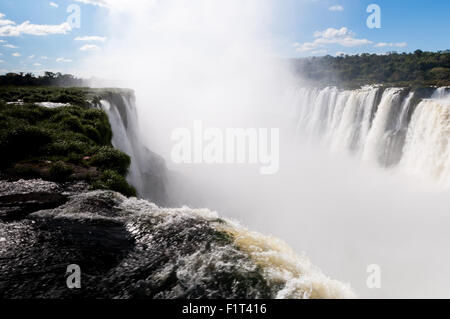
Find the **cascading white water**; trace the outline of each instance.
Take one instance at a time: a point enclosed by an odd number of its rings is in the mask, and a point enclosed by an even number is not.
[[[122,93],[116,93],[101,101],[99,106],[107,113],[112,130],[113,135],[111,141],[114,147],[121,150],[130,156],[131,162],[127,178],[128,182],[136,188],[139,197],[151,200],[159,205],[165,206],[169,204],[168,195],[166,191],[167,183],[167,171],[164,160],[156,154],[152,152],[143,144],[140,136],[134,99],[133,95]]]
[[[332,148],[335,150],[349,149],[360,153],[362,150],[365,143],[365,140],[369,131],[372,108],[378,90],[363,89],[360,91],[354,91],[349,94],[344,94],[344,97],[341,101],[341,105],[338,104],[339,108],[334,110],[333,121],[336,126],[336,130],[332,127],[327,136],[332,139]],[[370,107],[363,107],[366,105]]]
[[[436,99],[444,99],[449,97],[449,93],[450,87],[439,87],[441,88],[437,88],[436,90],[431,97],[431,98]]]
[[[394,107],[397,107],[399,102],[401,89],[394,88],[392,89],[388,89],[384,92],[373,121],[365,144],[364,145],[363,160],[370,161],[377,161],[382,162],[387,158],[389,150],[387,149],[390,136],[389,127],[389,123],[392,121],[391,114],[395,112]]]
[[[450,187],[450,101],[442,99],[423,100],[418,106],[413,116],[409,127],[401,165],[403,169],[410,173],[422,176],[430,176],[439,181],[444,187]]]
[[[121,150],[130,156],[131,162],[127,179],[138,191],[142,190],[143,185],[142,181],[142,177],[137,166],[137,160],[135,150],[132,145],[132,140],[129,135],[130,133],[125,126],[120,114],[116,108],[111,106],[110,102],[103,100],[101,102],[102,109],[107,113],[113,132],[112,143],[114,147]]]
[[[370,86],[356,90],[339,90],[333,87],[328,87],[323,89],[311,88],[302,88],[298,90],[296,97],[297,118],[296,131],[299,136],[321,141],[333,151],[347,151],[361,160],[376,163],[384,167],[397,167],[410,174],[422,175],[430,177],[438,181],[441,185],[450,186],[450,110],[449,89],[445,87],[436,89],[429,99],[424,99],[417,105],[422,98],[418,93],[402,88],[388,88],[383,91],[380,87]]]

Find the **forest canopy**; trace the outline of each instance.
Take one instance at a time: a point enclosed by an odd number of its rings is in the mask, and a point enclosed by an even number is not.
[[[330,56],[293,59],[291,61],[296,72],[298,74],[306,80],[324,85],[332,85],[348,87],[355,87],[372,84],[382,84],[402,86],[428,86],[432,85],[441,86],[446,86],[450,85],[450,51],[428,52],[418,50],[413,53],[398,53],[394,52],[384,55],[371,54],[365,53],[357,55],[343,55],[334,57]]]
[[[21,86],[19,87],[30,86],[37,87],[44,86],[67,87],[79,87],[88,86],[86,80],[78,78],[72,75],[68,74],[56,73],[50,72],[46,72],[41,76],[37,76],[31,73],[9,73],[0,76],[0,86]]]

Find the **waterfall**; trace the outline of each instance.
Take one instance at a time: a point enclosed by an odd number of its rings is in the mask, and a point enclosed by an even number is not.
[[[346,152],[363,161],[374,163],[382,167],[394,167],[407,173],[429,177],[437,181],[442,185],[450,187],[450,87],[444,87],[433,89],[424,89],[412,90],[405,88],[384,88],[377,86],[367,86],[354,90],[340,90],[334,87],[318,88],[301,88],[297,90],[295,105],[296,133],[298,137],[321,143],[333,151]]]
[[[136,108],[134,94],[128,91],[106,94],[97,106],[107,113],[113,134],[112,141],[113,146],[119,149],[130,156],[131,162],[127,178],[128,182],[136,188],[138,197],[147,199],[159,205],[164,206],[169,205],[169,198],[166,190],[168,174],[165,162],[160,156],[148,149],[142,141],[139,128]]]
[[[385,91],[379,104],[370,130],[368,134],[366,142],[364,145],[363,160],[369,161],[370,160],[377,161],[381,164],[388,164],[389,156],[391,151],[389,144],[391,138],[391,134],[394,134],[392,127],[393,123],[397,122],[394,114],[398,114],[398,107],[401,89],[391,88]]]
[[[432,98],[437,99],[442,99],[447,98],[450,92],[450,87],[439,87],[441,88],[437,88],[435,92],[433,93]]]
[[[125,126],[123,121],[116,107],[114,107],[106,100],[101,101],[102,109],[107,113],[113,132],[112,143],[115,148],[119,149],[125,153],[130,156],[131,162],[127,179],[138,191],[140,193],[142,192],[143,184],[137,165],[137,158],[133,146],[131,142],[130,133]]]
[[[448,100],[423,100],[418,106],[414,114],[409,127],[404,150],[404,155],[401,164],[403,169],[412,174],[430,176],[437,180],[446,187],[450,187],[450,104]]]

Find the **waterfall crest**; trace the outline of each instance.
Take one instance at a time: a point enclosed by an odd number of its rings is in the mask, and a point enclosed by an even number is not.
[[[424,89],[412,90],[404,88],[384,88],[377,86],[368,86],[355,90],[340,90],[334,87],[327,87],[322,89],[312,88],[301,88],[296,91],[295,102],[296,133],[298,138],[313,140],[324,144],[333,151],[345,151],[362,160],[375,163],[383,167],[395,167],[409,174],[421,175],[435,180],[445,187],[450,187],[450,88]]]

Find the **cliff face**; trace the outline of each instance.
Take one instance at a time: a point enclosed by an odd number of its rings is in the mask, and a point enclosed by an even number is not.
[[[145,146],[140,134],[135,104],[134,91],[125,89],[53,88],[11,88],[0,95],[0,160],[0,176],[5,179],[32,178],[61,181],[85,180],[95,188],[115,190],[128,196],[136,194],[141,198],[145,198],[162,206],[167,206],[171,203],[166,189],[167,179],[167,170],[164,160]]]
[[[148,149],[142,139],[139,127],[134,92],[130,90],[118,90],[114,91],[108,90],[100,95],[98,100],[94,105],[107,113],[113,133],[112,142],[113,146],[121,150],[130,156],[131,162],[128,178],[128,180],[136,189],[139,197],[147,199],[161,206],[168,206],[174,201],[169,196],[167,191],[168,177],[168,171],[164,160],[162,157]]]
[[[232,222],[218,218],[217,214],[207,210],[173,209],[162,209],[147,201],[126,197],[111,191],[88,191],[84,183],[70,184],[59,184],[37,180],[23,180],[15,182],[0,181],[0,208],[3,213],[5,208],[15,206],[14,210],[0,216],[0,298],[239,298],[341,298],[354,296],[349,287],[326,277],[305,259],[297,256],[280,241],[251,232]],[[68,265],[77,264],[81,272],[81,289],[68,289],[66,282]],[[49,203],[38,196],[44,193],[61,201]],[[30,209],[30,203],[35,205]]]

